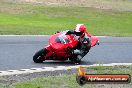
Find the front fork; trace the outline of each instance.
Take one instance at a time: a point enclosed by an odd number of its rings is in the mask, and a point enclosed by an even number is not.
[[[47,50],[48,50],[48,52],[45,56],[45,58],[50,58],[48,57],[52,56],[53,52],[52,51],[52,47],[49,45],[44,48]]]

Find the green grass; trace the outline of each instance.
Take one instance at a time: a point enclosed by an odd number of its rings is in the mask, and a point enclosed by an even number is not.
[[[123,66],[112,66],[114,67],[109,66],[105,67],[106,66],[98,66],[96,67],[92,66],[94,67],[89,67],[87,68],[88,72],[86,73],[90,74],[88,73],[92,73],[88,71],[94,70],[92,71],[94,71],[94,74],[128,74],[132,75],[132,66],[125,66],[121,65]]]
[[[8,85],[2,84],[0,84],[0,88],[94,88],[96,85],[96,88],[97,88],[97,85],[96,84],[92,84],[84,85],[83,87],[78,84],[77,85],[76,79],[76,75],[74,74],[70,75],[68,75],[60,76],[56,77],[58,76],[49,77],[37,78],[32,79],[28,81],[15,83],[13,84]],[[128,74],[132,75],[132,66],[121,66],[105,67],[101,66],[97,67],[92,67],[94,66],[86,68],[87,69],[87,73],[89,74]],[[93,72],[94,70],[94,73]]]
[[[78,85],[75,78],[75,75],[67,75],[69,76],[58,77],[54,77],[40,78],[35,79],[31,81],[20,83],[16,84],[15,87],[18,88],[26,88],[24,87],[29,88],[80,88],[82,87]],[[86,86],[85,84],[84,88],[89,88],[87,87],[91,88],[89,87],[93,85],[91,85],[87,86],[89,85]]]
[[[82,23],[86,25],[88,31],[92,34],[96,35],[115,36],[132,36],[132,19],[132,12],[123,12],[125,11],[119,12],[121,11],[103,10],[85,7],[65,6],[45,6],[41,5],[23,4],[5,3],[1,6],[0,7],[0,34],[45,34],[52,34],[57,31],[72,29],[74,29],[76,24],[78,23]],[[4,10],[2,9],[5,8]]]

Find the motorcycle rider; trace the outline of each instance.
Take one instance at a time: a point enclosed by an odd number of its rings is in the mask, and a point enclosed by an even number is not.
[[[77,36],[79,41],[78,45],[74,48],[74,52],[72,52],[76,54],[77,52],[78,56],[77,54],[77,59],[80,60],[84,57],[87,52],[88,54],[88,52],[91,47],[91,38],[90,40],[91,35],[86,31],[86,28],[84,24],[77,24],[75,30],[71,30],[67,31],[66,35],[72,34]],[[81,53],[82,48],[83,49],[86,49],[81,46],[85,46],[84,47],[86,46],[90,48],[87,50],[83,50],[84,52],[85,53]],[[83,45],[82,41],[84,41],[85,39],[88,43],[88,45]],[[80,53],[80,54],[79,55],[79,53]]]
[[[85,33],[90,37],[92,36],[86,31],[86,28],[84,24],[77,24],[75,29],[74,30],[70,30],[65,34],[74,34],[78,36],[82,37],[86,34]]]

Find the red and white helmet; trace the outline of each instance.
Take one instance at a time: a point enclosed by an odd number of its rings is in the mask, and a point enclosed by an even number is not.
[[[86,28],[84,24],[77,24],[75,30],[77,32],[86,32]]]

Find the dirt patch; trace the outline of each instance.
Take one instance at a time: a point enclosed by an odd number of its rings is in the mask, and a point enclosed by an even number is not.
[[[0,4],[3,5],[3,1],[5,3],[17,3],[15,4],[19,3],[20,4],[25,3],[38,5],[51,6],[74,6],[85,7],[89,7],[101,9],[115,10],[124,11],[132,11],[132,0],[0,0]]]
[[[55,5],[64,6],[62,5],[69,6],[77,6],[86,7],[90,7],[102,9],[110,9],[114,10],[127,11],[132,11],[132,0],[11,0],[9,1],[21,2],[32,3],[41,4],[54,6]]]

